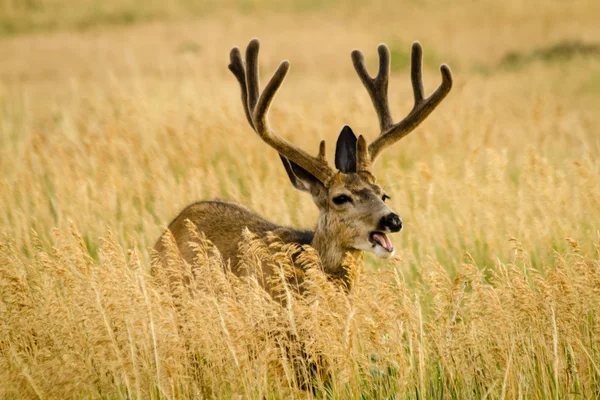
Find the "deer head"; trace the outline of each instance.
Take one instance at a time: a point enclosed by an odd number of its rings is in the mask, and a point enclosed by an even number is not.
[[[411,77],[414,94],[414,107],[407,117],[397,123],[393,123],[387,98],[390,64],[390,54],[388,48],[382,44],[378,47],[379,59],[379,73],[372,79],[367,72],[362,53],[356,50],[351,53],[355,69],[370,96],[379,119],[380,133],[370,145],[362,135],[357,138],[348,125],[343,128],[337,140],[335,156],[335,169],[330,166],[326,159],[325,141],[321,141],[318,154],[312,156],[275,133],[269,125],[267,117],[270,106],[290,67],[289,61],[283,61],[263,91],[259,91],[258,62],[259,42],[254,38],[247,47],[245,64],[238,47],[231,49],[229,68],[240,83],[242,101],[248,122],[261,139],[278,152],[291,182],[296,189],[310,193],[314,202],[321,211],[314,240],[322,242],[326,246],[339,248],[341,252],[349,250],[360,250],[372,252],[383,258],[393,256],[394,248],[388,234],[401,231],[402,222],[399,216],[386,205],[385,201],[389,198],[377,183],[372,171],[374,163],[383,150],[399,140],[416,128],[437,106],[452,88],[452,79],[449,66],[441,65],[442,83],[430,97],[424,98],[422,76],[422,48],[418,42],[413,43],[411,59]]]

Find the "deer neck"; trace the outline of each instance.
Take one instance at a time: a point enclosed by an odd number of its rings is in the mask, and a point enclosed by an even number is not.
[[[340,241],[339,231],[341,227],[330,223],[326,214],[321,214],[311,245],[319,254],[324,272],[333,279],[340,279],[349,289],[350,285],[348,273],[348,268],[346,268],[345,261],[349,255],[357,259],[361,259],[362,251],[344,246]]]

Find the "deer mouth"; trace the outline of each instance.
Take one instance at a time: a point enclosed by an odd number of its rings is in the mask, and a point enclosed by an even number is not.
[[[369,240],[373,247],[379,246],[388,252],[391,253],[395,250],[392,243],[388,236],[384,232],[378,231],[372,231],[369,236]]]

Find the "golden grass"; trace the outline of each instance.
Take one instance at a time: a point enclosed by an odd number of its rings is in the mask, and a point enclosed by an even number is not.
[[[1,398],[164,398],[209,397],[273,398],[313,396],[297,386],[294,369],[308,376],[308,367],[293,360],[281,332],[294,332],[311,358],[321,360],[329,373],[316,378],[314,395],[338,398],[592,398],[600,396],[600,193],[599,130],[600,62],[597,57],[576,55],[562,60],[536,60],[508,69],[500,61],[511,51],[526,53],[571,39],[591,44],[599,35],[600,8],[588,1],[569,3],[444,4],[410,3],[394,8],[384,2],[360,10],[334,5],[296,14],[285,8],[247,14],[218,12],[197,19],[167,12],[171,21],[72,32],[75,23],[61,26],[62,31],[6,37],[0,40],[0,222],[0,386]],[[392,112],[397,119],[411,108],[412,97],[404,58],[412,40],[421,40],[426,57],[425,86],[430,92],[441,80],[434,66],[446,60],[453,69],[456,85],[447,99],[416,132],[385,153],[375,170],[403,221],[406,229],[395,240],[399,256],[389,264],[369,257],[351,263],[357,282],[349,295],[338,290],[318,272],[318,257],[309,251],[303,258],[310,271],[305,298],[293,296],[284,309],[270,300],[254,281],[229,277],[209,245],[198,248],[198,263],[188,270],[175,262],[157,276],[149,277],[150,248],[176,212],[193,201],[217,197],[235,200],[279,223],[311,228],[317,213],[307,196],[293,191],[277,158],[248,128],[240,104],[237,84],[226,68],[230,47],[245,44],[254,35],[262,39],[261,61],[265,77],[285,57],[293,67],[273,106],[272,123],[285,137],[316,153],[318,140],[326,137],[330,151],[343,124],[373,137],[377,124],[373,109],[350,64],[350,50],[361,48],[373,69],[377,43],[387,41],[397,61],[390,89]],[[273,263],[285,273],[293,249],[247,237],[245,261],[253,269],[261,262]],[[173,285],[182,274],[192,277],[194,291]]]

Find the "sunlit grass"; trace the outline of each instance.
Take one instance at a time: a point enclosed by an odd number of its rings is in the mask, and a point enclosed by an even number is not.
[[[183,0],[169,7],[151,1],[118,27],[79,5],[67,10],[61,1],[1,2],[2,15],[18,25],[37,18],[35,27],[19,29],[0,40],[0,252],[0,398],[194,398],[381,397],[416,398],[593,398],[600,395],[599,309],[600,125],[599,58],[579,52],[550,60],[536,55],[561,43],[596,43],[599,9],[582,1],[569,5],[508,2],[499,10],[490,5],[410,2],[400,7],[380,2],[357,13],[351,6],[299,4],[297,9],[252,2],[202,13]],[[280,224],[312,229],[318,214],[309,197],[292,189],[276,154],[259,141],[244,119],[236,81],[226,68],[231,46],[244,46],[252,36],[260,36],[263,83],[281,59],[289,59],[293,68],[276,99],[270,119],[280,134],[314,154],[321,138],[327,139],[330,161],[337,136],[344,123],[373,139],[378,124],[369,99],[351,67],[350,50],[360,48],[374,73],[377,43],[385,41],[391,46],[394,65],[390,88],[392,114],[397,120],[410,110],[412,100],[407,65],[411,41],[419,40],[424,46],[426,92],[440,84],[438,65],[446,61],[453,69],[456,84],[449,96],[421,127],[384,154],[374,170],[406,228],[393,239],[399,255],[389,263],[369,257],[349,263],[358,278],[348,295],[320,275],[318,258],[309,250],[303,258],[309,272],[306,297],[293,299],[285,309],[265,295],[256,282],[228,276],[210,246],[198,248],[198,265],[186,266],[174,261],[156,276],[150,276],[151,248],[171,219],[190,202],[217,197],[237,201]],[[243,252],[249,268],[256,268],[259,260],[288,268],[291,249],[248,239]],[[293,362],[284,333],[294,330],[309,360],[322,360],[323,375],[312,376],[308,367]],[[134,4],[124,1],[104,4],[101,12],[125,12]],[[313,379],[313,392],[298,388],[297,373]],[[509,69],[501,61],[511,51],[525,58]],[[191,277],[193,290],[176,285],[181,276]],[[82,29],[85,13],[94,23]]]

